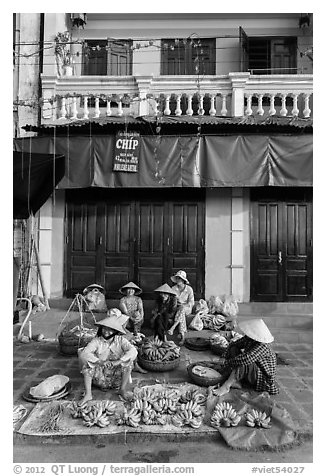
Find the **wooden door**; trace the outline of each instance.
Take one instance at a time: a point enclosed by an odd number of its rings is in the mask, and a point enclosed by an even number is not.
[[[169,227],[170,235],[168,243],[168,262],[167,267],[170,276],[181,269],[186,271],[188,279],[194,289],[195,299],[201,299],[204,295],[204,219],[204,203],[199,201],[186,201],[182,200],[169,204]]]
[[[310,192],[298,190],[285,191],[253,192],[251,231],[251,299],[255,301],[312,301],[312,197]]]
[[[171,191],[133,190],[128,193],[124,190],[104,190],[71,191],[67,193],[67,248],[66,295],[71,296],[80,291],[87,285],[96,282],[104,286],[108,297],[113,298],[121,297],[118,291],[122,285],[131,280],[137,283],[143,290],[143,299],[154,299],[153,290],[165,282],[171,284],[170,275],[183,268],[187,273],[197,299],[204,296],[204,195],[202,191],[192,191],[192,199],[187,198],[188,191],[173,191],[171,200]]]
[[[68,297],[74,296],[77,292],[81,292],[86,286],[93,283],[97,283],[101,284],[102,277],[100,267],[99,240],[100,232],[99,205],[95,202],[84,203],[78,200],[74,202],[68,202],[67,209],[67,223],[66,246],[67,251],[66,258],[66,275],[65,290]]]

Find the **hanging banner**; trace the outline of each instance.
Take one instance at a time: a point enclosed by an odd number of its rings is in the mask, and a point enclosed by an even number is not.
[[[113,171],[122,172],[138,172],[139,149],[140,145],[140,134],[135,132],[119,132],[116,134],[115,147],[114,157],[113,164]]]

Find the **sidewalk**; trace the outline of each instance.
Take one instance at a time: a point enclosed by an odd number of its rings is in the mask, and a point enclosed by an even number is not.
[[[77,356],[68,356],[60,354],[58,344],[55,340],[56,330],[66,312],[61,309],[52,309],[44,313],[38,313],[32,317],[33,334],[42,333],[48,339],[40,342],[31,341],[25,344],[14,340],[13,351],[13,404],[23,404],[27,409],[32,409],[35,404],[26,402],[22,397],[22,392],[51,375],[59,373],[67,375],[70,379],[73,388],[67,399],[80,399],[83,393],[83,380],[79,370]],[[298,427],[303,432],[312,430],[313,414],[313,361],[312,344],[308,342],[283,342],[279,343],[276,339],[272,346],[284,364],[277,367],[277,378],[280,388],[280,394],[273,398],[287,409]],[[190,362],[201,361],[213,361],[218,358],[209,351],[192,351],[182,346],[181,353],[181,362],[178,368],[170,372],[159,373],[151,372],[144,374],[132,372],[133,385],[152,385],[156,383],[168,382],[173,383],[190,382],[186,368]],[[110,396],[95,388],[93,395],[95,399],[111,398],[118,399],[117,395],[110,391]],[[188,332],[187,337],[208,337],[212,331],[205,330],[200,332],[192,331]]]

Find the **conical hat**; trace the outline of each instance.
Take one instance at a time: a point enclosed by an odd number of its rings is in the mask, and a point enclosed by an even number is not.
[[[187,278],[186,272],[182,270],[179,270],[177,273],[170,278],[175,284],[176,282],[176,278],[178,277],[182,279],[186,284],[189,284],[189,282]]]
[[[154,292],[166,293],[169,294],[176,295],[176,292],[166,283],[154,290]]]
[[[101,326],[109,327],[110,328],[118,331],[123,334],[127,334],[124,328],[123,327],[129,318],[129,317],[123,314],[122,314],[120,310],[116,308],[111,308],[107,313],[107,317],[104,319],[96,323],[96,325]]]
[[[262,343],[271,343],[275,340],[268,328],[263,319],[251,319],[249,320],[241,321],[238,325],[239,328],[244,334],[252,339]]]
[[[135,289],[135,294],[137,294],[137,295],[142,293],[142,289],[134,283],[132,282],[130,282],[120,288],[119,291],[121,294],[125,294],[127,289],[130,288]]]
[[[99,289],[103,292],[104,291],[104,287],[100,285],[93,283],[95,284],[88,285],[88,286],[84,288],[83,293],[85,293],[89,290],[94,289]]]

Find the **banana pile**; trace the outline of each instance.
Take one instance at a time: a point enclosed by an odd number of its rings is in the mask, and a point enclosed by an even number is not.
[[[117,425],[126,425],[136,427],[141,424],[150,425],[161,425],[172,424],[179,427],[189,425],[194,428],[199,428],[202,422],[204,414],[201,407],[206,401],[206,396],[197,390],[190,390],[180,396],[179,392],[172,389],[166,389],[159,391],[147,388],[143,388],[137,391],[129,409],[124,409],[123,413],[117,420]]]
[[[146,339],[142,345],[140,349],[140,355],[143,359],[153,361],[167,361],[174,360],[180,356],[180,348],[172,341],[162,342],[157,336],[153,339]]]
[[[213,413],[211,417],[211,424],[214,428],[236,426],[240,423],[241,417],[235,410],[229,402],[225,402],[221,403],[217,403],[215,407]]]
[[[87,402],[80,406],[77,402],[73,402],[70,406],[71,416],[74,418],[82,418],[85,425],[89,427],[96,425],[102,428],[108,426],[111,422],[111,418],[115,413],[116,405],[113,401],[107,400],[108,401],[95,402],[91,403]]]
[[[267,429],[271,428],[270,421],[270,417],[267,417],[266,413],[252,409],[252,410],[246,413],[246,425],[250,427],[260,427],[266,429]]]

